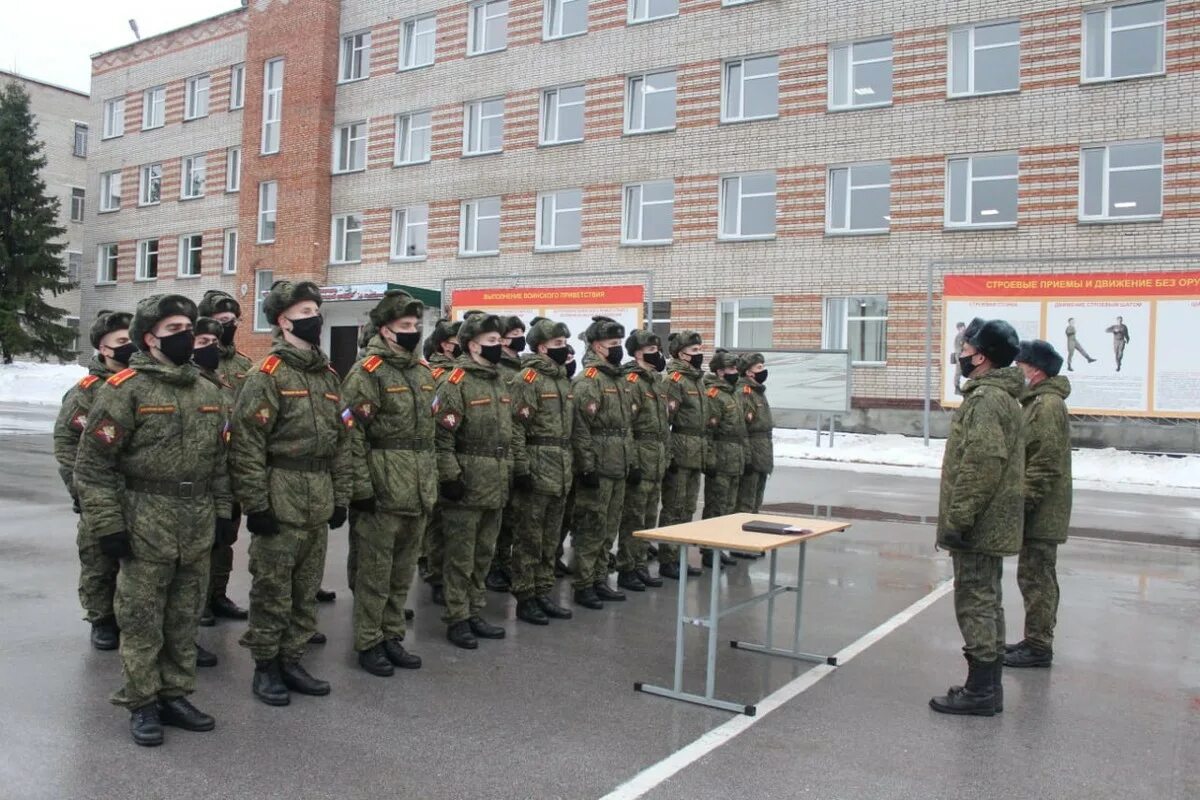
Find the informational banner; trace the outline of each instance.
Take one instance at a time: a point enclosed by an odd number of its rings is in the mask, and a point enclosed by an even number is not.
[[[466,311],[475,309],[501,315],[517,315],[528,325],[533,318],[539,316],[566,323],[576,340],[590,324],[593,316],[606,316],[618,321],[629,331],[643,326],[645,294],[643,285],[639,285],[454,289],[451,295],[451,314],[453,319],[461,319]]]
[[[1131,416],[1200,418],[1200,311],[1200,271],[1180,272],[946,276],[944,281],[942,348],[942,405],[958,404],[963,380],[957,370],[957,349],[961,342],[961,328],[977,317],[1009,320],[1022,339],[1039,338],[1049,341],[1064,358],[1062,373],[1070,379],[1073,388],[1067,403],[1073,413]]]

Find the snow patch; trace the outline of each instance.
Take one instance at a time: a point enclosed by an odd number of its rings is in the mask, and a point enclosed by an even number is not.
[[[66,365],[23,362],[17,362],[0,366],[0,402],[23,403],[42,405],[59,405],[65,392],[87,374],[86,368],[74,364]]]

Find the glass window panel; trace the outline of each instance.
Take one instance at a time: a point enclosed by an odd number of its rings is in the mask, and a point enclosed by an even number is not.
[[[977,156],[972,159],[972,167],[975,178],[1017,175],[1017,156],[1012,154],[1001,154],[1003,155]]]
[[[1105,13],[1101,11],[1087,14],[1085,21],[1086,76],[1090,78],[1100,78],[1105,76],[1105,56],[1107,45],[1105,27]]]
[[[975,43],[977,47],[984,47],[990,45],[1004,44],[1016,42],[1019,37],[1019,24],[1014,22],[980,25],[975,28]]]
[[[1109,168],[1114,168],[1159,165],[1162,160],[1162,145],[1158,142],[1146,142],[1114,145],[1109,148]]]
[[[890,178],[890,164],[870,164],[851,167],[849,171],[851,185],[855,187],[888,183]]]
[[[1161,26],[1155,26],[1122,31],[1113,32],[1111,63],[1111,77],[1119,77],[1155,73],[1163,70],[1163,32]]]
[[[1017,47],[1002,47],[975,51],[975,92],[997,92],[1017,89],[1019,84],[1019,53]]]
[[[973,197],[972,222],[976,224],[988,224],[1015,223],[1017,219],[1017,182],[1015,178],[1007,180],[976,181],[973,185]]]
[[[830,56],[829,101],[832,106],[843,106],[851,103],[849,87],[850,80],[849,57],[849,46],[840,46],[832,49]]]
[[[1132,25],[1164,21],[1164,2],[1148,2],[1144,3],[1112,7],[1111,12],[1112,25],[1114,28]]]
[[[854,190],[851,203],[850,226],[851,230],[862,230],[885,229],[889,227],[888,220],[884,218],[889,215],[889,205],[890,193],[887,188],[874,188]]]
[[[776,226],[775,215],[776,208],[775,195],[742,197],[742,228],[739,235],[746,236],[757,236],[774,235]]]
[[[969,163],[967,159],[954,159],[949,162],[948,180],[949,216],[951,222],[960,223],[965,222],[967,218],[966,206],[967,198],[968,167]]]
[[[739,201],[739,192],[740,180],[736,178],[728,178],[723,181],[722,204],[723,218],[721,222],[722,233],[726,235],[737,235],[738,231]]]
[[[951,35],[951,92],[957,94],[970,92],[970,29],[962,28],[953,31]]]
[[[887,103],[892,101],[892,65],[890,61],[884,61],[857,65],[854,71],[853,103],[857,105],[862,104]]]
[[[1161,171],[1157,169],[1111,172],[1109,180],[1109,215],[1116,217],[1156,215],[1161,214]]]
[[[673,235],[673,203],[663,203],[646,206],[643,213],[643,239],[650,241],[663,241],[670,240]]]
[[[1084,215],[1089,217],[1102,215],[1104,211],[1103,188],[1104,176],[1104,160],[1105,152],[1103,148],[1092,148],[1084,151],[1083,160],[1083,173]]]
[[[829,178],[830,208],[830,227],[834,229],[841,229],[845,226],[848,198],[848,169],[838,169],[830,172]]]
[[[742,79],[743,67],[741,62],[733,62],[727,65],[726,86],[726,104],[725,115],[730,118],[739,118],[743,116],[742,103],[742,92],[743,88]]]
[[[881,40],[855,43],[852,47],[854,61],[859,62],[873,59],[888,58],[892,57],[892,42],[890,38]]]

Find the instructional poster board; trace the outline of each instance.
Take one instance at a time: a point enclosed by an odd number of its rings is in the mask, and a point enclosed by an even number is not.
[[[1007,319],[1022,339],[1039,338],[1049,341],[1064,358],[1063,374],[1069,378],[1073,389],[1067,403],[1072,413],[1200,419],[1200,290],[1200,270],[1183,272],[946,276],[944,281],[942,347],[942,405],[955,406],[962,400],[955,386],[962,381],[955,368],[958,323],[968,324],[973,317]]]
[[[645,293],[643,285],[619,285],[611,286],[533,287],[470,289],[453,290],[451,297],[451,318],[460,320],[466,311],[475,309],[498,315],[517,315],[528,325],[533,318],[539,316],[566,323],[571,330],[573,343],[577,345],[580,336],[591,322],[593,316],[607,316],[621,323],[629,331],[643,326]]]
[[[762,350],[766,367],[769,371],[768,396],[773,411],[797,411],[836,414],[849,413],[851,400],[851,381],[850,354],[848,350]]]

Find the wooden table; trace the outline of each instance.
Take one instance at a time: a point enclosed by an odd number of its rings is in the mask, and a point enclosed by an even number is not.
[[[718,623],[720,618],[764,601],[768,604],[765,643],[730,641],[733,648],[785,657],[808,662],[836,665],[835,657],[802,652],[800,648],[804,577],[807,544],[810,540],[850,527],[846,522],[778,515],[740,513],[635,532],[634,537],[679,545],[679,579],[673,688],[667,688],[636,682],[634,690],[753,716],[756,712],[755,706],[721,700],[714,696]],[[720,582],[721,568],[719,552],[713,554],[708,616],[690,617],[687,612],[688,550],[691,546],[769,554],[769,578],[767,591],[724,609],[720,607]],[[684,649],[685,624],[708,628],[705,693],[701,695],[683,691]],[[795,593],[795,617],[791,648],[775,647],[773,626],[776,596],[786,592]],[[781,548],[797,546],[799,557],[796,585],[780,585],[777,580],[777,556]],[[753,520],[788,524],[806,531],[795,535],[780,535],[742,531],[742,524]]]

